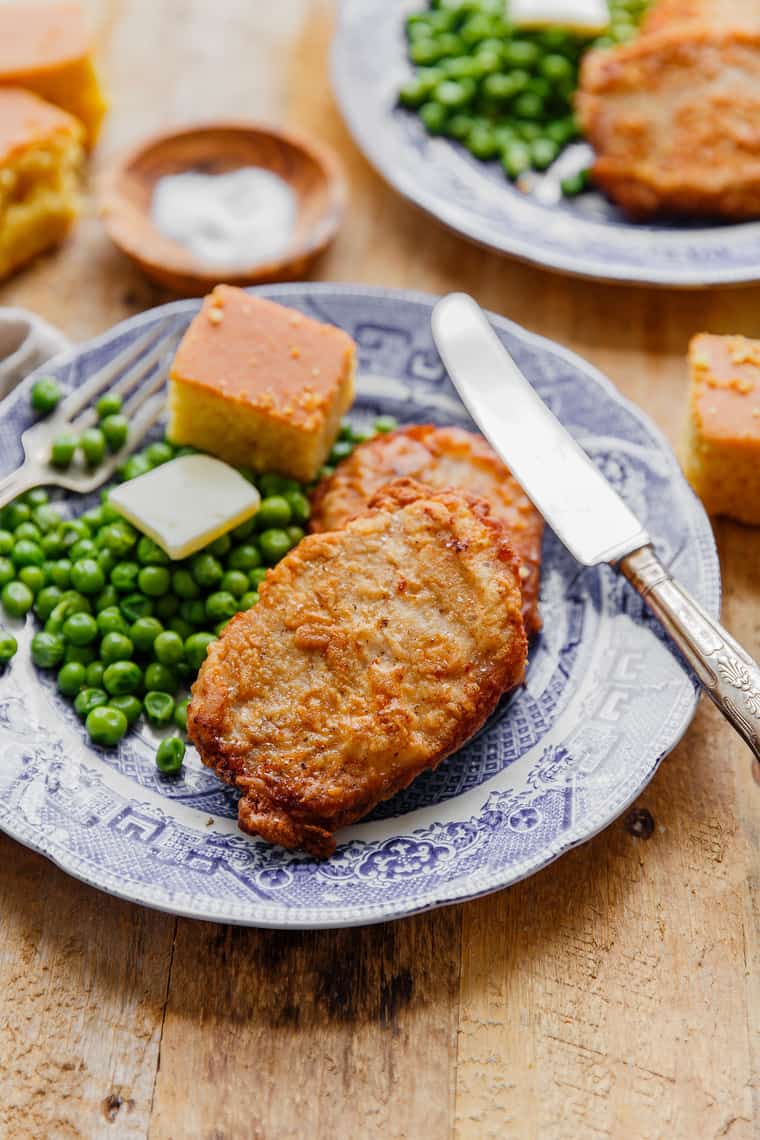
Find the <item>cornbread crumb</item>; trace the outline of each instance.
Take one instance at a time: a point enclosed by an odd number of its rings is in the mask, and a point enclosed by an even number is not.
[[[692,340],[689,353],[691,382],[689,414],[683,447],[683,466],[688,479],[711,514],[728,516],[753,525],[760,525],[760,407],[756,404],[760,396],[760,342],[740,336],[717,336],[701,334]]]
[[[346,333],[231,286],[219,285],[205,299],[200,313],[194,318],[179,347],[170,374],[170,434],[177,443],[194,445],[237,466],[276,471],[308,483],[324,464],[344,413],[352,403],[356,345]],[[297,346],[289,331],[296,320],[299,330]]]

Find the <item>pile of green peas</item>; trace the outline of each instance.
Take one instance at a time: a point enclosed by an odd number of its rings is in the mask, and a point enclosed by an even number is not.
[[[110,392],[103,395],[95,405],[98,421],[97,426],[87,428],[79,435],[66,430],[54,440],[51,446],[50,465],[62,470],[70,467],[79,452],[86,465],[92,469],[102,463],[107,453],[120,451],[127,444],[129,429],[128,420],[121,414],[122,400],[118,394]],[[36,380],[31,390],[31,407],[38,415],[45,416],[51,414],[59,404],[62,394],[60,387],[54,377],[44,376]]]
[[[611,25],[605,37],[591,38],[560,29],[536,31],[517,30],[509,22],[505,0],[432,0],[427,10],[410,14],[406,23],[409,57],[416,70],[412,79],[403,86],[398,97],[402,106],[416,110],[428,132],[458,140],[479,160],[498,160],[511,180],[529,171],[548,169],[566,145],[580,136],[572,108],[582,56],[590,47],[607,47],[633,38],[649,0],[610,0]],[[566,179],[561,186],[567,196],[578,194],[588,185],[587,172]]]
[[[235,613],[254,607],[265,573],[302,539],[310,513],[309,488],[276,473],[256,475],[246,469],[242,473],[257,486],[262,498],[256,515],[185,560],[172,561],[160,546],[131,526],[110,503],[108,488],[101,493],[99,505],[67,520],[42,488],[30,491],[0,511],[0,604],[7,618],[23,618],[31,610],[42,624],[31,640],[31,657],[37,668],[55,672],[57,688],[73,705],[94,744],[113,748],[141,716],[156,728],[175,730],[159,743],[155,763],[167,775],[180,771],[184,757],[189,689],[212,643]],[[120,467],[119,478],[130,479],[193,449],[176,447],[165,437],[132,456]],[[358,432],[345,422],[320,475],[326,475],[362,441],[397,426],[390,417],[380,417],[370,432]],[[19,648],[15,636],[0,629],[0,665],[9,662]]]

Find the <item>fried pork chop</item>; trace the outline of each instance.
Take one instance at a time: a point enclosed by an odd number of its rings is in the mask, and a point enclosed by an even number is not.
[[[643,218],[662,212],[744,219],[760,216],[760,30],[724,29],[697,22],[685,23],[640,38],[612,50],[590,52],[584,60],[576,106],[584,133],[596,152],[593,178],[609,197],[634,217]]]
[[[492,516],[506,525],[513,548],[522,562],[521,577],[524,602],[523,614],[527,635],[535,634],[541,626],[538,604],[543,520],[507,468],[481,436],[455,427],[442,428],[431,425],[412,425],[387,435],[378,436],[361,445],[339,465],[333,475],[319,484],[312,498],[311,531],[320,532],[341,528],[350,519],[363,511],[372,497],[385,484],[399,477],[408,477],[436,489],[454,488],[485,499],[490,504]]]
[[[356,820],[462,746],[493,712],[503,692],[522,681],[527,650],[522,618],[518,566],[502,525],[490,517],[487,503],[452,492],[437,493],[405,479],[383,489],[367,512],[337,531],[307,537],[267,575],[256,607],[235,617],[210,649],[193,688],[187,730],[206,764],[244,793],[239,806],[239,827],[270,842],[324,857],[335,851],[334,831]]]
[[[646,35],[670,28],[679,23],[690,22],[698,22],[712,27],[731,28],[748,28],[760,26],[760,3],[756,0],[657,0],[646,12],[641,25],[641,34]]]

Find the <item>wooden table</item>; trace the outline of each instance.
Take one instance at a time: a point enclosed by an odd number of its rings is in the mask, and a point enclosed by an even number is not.
[[[588,1138],[747,1139],[759,1135],[760,1015],[758,848],[760,793],[751,783],[748,752],[711,707],[703,703],[691,729],[638,802],[655,820],[651,839],[638,838],[623,819],[531,880],[489,898],[382,927],[336,932],[280,934],[190,922],[122,903],[71,880],[44,859],[0,838],[0,1136],[18,1137],[297,1138]],[[686,341],[698,329],[760,335],[760,289],[682,293],[622,288],[569,280],[490,255],[449,234],[389,191],[354,148],[331,101],[326,67],[333,6],[326,0],[100,0],[90,6],[114,103],[94,168],[127,143],[168,124],[232,113],[311,129],[339,149],[350,177],[351,203],[342,235],[315,272],[325,278],[431,290],[469,289],[483,304],[575,349],[601,368],[675,440],[683,416]],[[91,206],[68,246],[2,286],[0,303],[27,305],[80,339],[165,299],[109,246]],[[760,655],[760,533],[721,521],[716,528],[725,582],[724,620],[753,652]]]

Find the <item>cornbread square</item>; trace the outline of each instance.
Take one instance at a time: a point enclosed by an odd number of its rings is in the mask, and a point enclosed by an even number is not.
[[[175,443],[193,445],[236,465],[260,471],[273,470],[307,483],[315,478],[329,452],[342,416],[354,400],[355,343],[343,330],[311,319],[299,312],[226,285],[219,285],[207,296],[179,346],[170,373],[170,435]]]
[[[93,43],[78,3],[54,3],[26,4],[0,4],[0,85],[26,88],[74,115],[85,125],[87,146],[94,145],[107,106],[92,59]]]
[[[742,522],[754,525],[760,524],[760,342],[740,336],[723,336],[700,334],[691,341],[689,353],[691,385],[689,414],[683,452],[684,469],[688,479],[710,514],[729,516]]]
[[[0,278],[49,247],[62,240],[78,213],[78,178],[83,159],[83,128],[77,119],[29,92],[18,89],[0,89]]]

